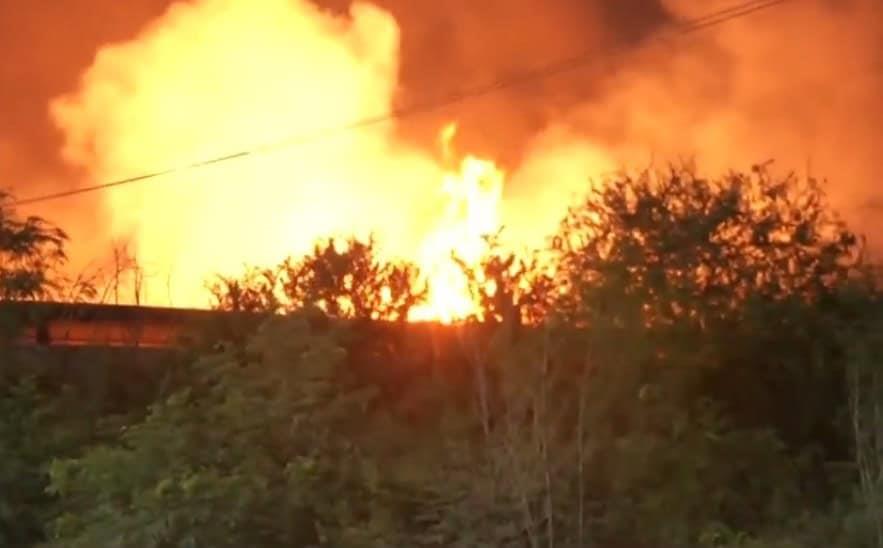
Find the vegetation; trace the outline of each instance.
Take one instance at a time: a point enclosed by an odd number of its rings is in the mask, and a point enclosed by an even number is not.
[[[416,267],[410,264],[381,263],[376,256],[376,247],[373,238],[366,241],[350,238],[344,241],[328,240],[317,243],[312,253],[297,261],[289,258],[274,268],[250,269],[240,278],[219,277],[209,286],[217,309],[246,312],[288,312],[310,308],[319,308],[330,316],[340,318],[377,319],[402,321],[407,319],[409,311],[425,297],[426,287],[421,285]]]
[[[68,237],[63,231],[39,217],[30,217],[23,219],[17,217],[8,205],[9,201],[8,195],[0,191],[0,300],[25,300],[51,296],[53,291],[59,288],[58,276],[60,268],[66,261],[64,245]]]
[[[478,268],[463,267],[483,308],[482,318],[456,327],[455,365],[419,369],[414,329],[401,324],[365,335],[369,319],[402,320],[425,293],[413,266],[380,263],[370,241],[321,242],[310,256],[212,285],[219,309],[267,313],[259,327],[209,343],[164,381],[151,404],[99,413],[84,430],[60,381],[6,378],[0,392],[0,544],[16,546],[213,547],[217,546],[452,547],[883,547],[883,374],[883,300],[872,265],[866,263],[862,240],[833,215],[818,184],[757,169],[706,181],[687,168],[617,177],[572,207],[541,261],[494,253]],[[46,248],[3,236],[0,253],[18,253],[19,259],[0,268],[42,264]],[[29,235],[5,213],[3,233]],[[40,294],[32,287],[4,298]]]

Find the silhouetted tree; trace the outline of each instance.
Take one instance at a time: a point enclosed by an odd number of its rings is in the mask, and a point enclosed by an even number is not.
[[[9,195],[0,190],[0,300],[33,300],[52,296],[60,287],[61,268],[66,264],[65,244],[68,238],[65,232],[40,217],[32,216],[21,218],[16,215],[10,203],[12,201]]]
[[[626,298],[639,310],[631,311],[645,320],[666,321],[687,315],[699,323],[728,316],[747,300],[783,300],[797,297],[817,302],[847,280],[859,267],[862,254],[861,240],[845,226],[828,205],[819,182],[799,179],[792,175],[777,178],[760,165],[747,174],[734,172],[716,179],[699,178],[690,168],[675,168],[662,172],[647,171],[636,177],[625,175],[596,186],[579,205],[571,209],[555,242],[561,264],[562,281],[570,288],[559,306],[567,305],[567,299],[604,308],[603,297],[621,301]],[[621,295],[604,291],[613,286]]]
[[[276,313],[282,310],[283,304],[280,289],[279,268],[248,268],[244,274],[238,277],[226,276],[219,276],[208,285],[214,299],[214,308],[227,311],[255,313],[261,312]]]
[[[220,277],[210,287],[218,309],[254,312],[260,311],[277,312],[317,307],[330,317],[405,321],[411,309],[425,298],[427,288],[420,282],[417,268],[410,264],[381,261],[377,256],[375,240],[351,238],[341,241],[331,239],[318,242],[311,253],[299,259],[289,258],[276,268],[247,270],[244,276],[237,278]]]

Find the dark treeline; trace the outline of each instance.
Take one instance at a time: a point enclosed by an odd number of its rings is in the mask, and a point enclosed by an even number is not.
[[[464,266],[484,316],[444,330],[402,322],[426,292],[413,265],[380,263],[371,242],[319,243],[312,255],[213,284],[218,308],[259,314],[260,319],[207,328],[188,349],[156,356],[153,374],[135,373],[125,357],[114,371],[116,387],[97,395],[88,382],[44,364],[53,357],[3,351],[0,395],[0,546],[104,547],[544,547],[883,547],[883,373],[878,366],[883,348],[883,308],[875,265],[867,259],[863,241],[835,216],[816,182],[772,175],[761,169],[704,180],[688,168],[620,176],[591,191],[569,211],[554,239],[534,257],[515,257],[494,246],[480,268]],[[71,284],[62,278],[65,235],[41,219],[20,219],[9,208],[0,208],[0,299],[55,298]],[[1,326],[5,341],[18,327],[7,318]]]

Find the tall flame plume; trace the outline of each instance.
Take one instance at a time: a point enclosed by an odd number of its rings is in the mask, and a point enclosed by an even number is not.
[[[465,155],[455,171],[444,173],[442,189],[448,202],[438,228],[429,235],[421,247],[418,264],[428,277],[429,287],[428,302],[413,311],[411,320],[435,320],[450,322],[480,313],[470,291],[468,279],[458,260],[473,268],[478,265],[487,252],[487,237],[496,234],[501,228],[501,206],[505,174],[493,162],[470,155]],[[445,160],[450,164],[455,158],[453,142],[458,126],[452,122],[442,130],[440,137]]]

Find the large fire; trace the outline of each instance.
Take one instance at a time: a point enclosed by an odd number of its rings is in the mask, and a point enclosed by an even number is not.
[[[836,179],[831,197],[856,220],[877,187],[874,160],[879,141],[880,81],[879,32],[862,22],[882,20],[880,0],[855,0],[837,9],[822,0],[788,4],[690,36],[677,45],[669,41],[636,43],[627,55],[616,56],[621,70],[609,71],[602,51],[598,68],[572,80],[563,94],[552,83],[526,87],[521,94],[501,93],[487,103],[503,107],[443,113],[489,141],[520,133],[518,152],[494,150],[506,169],[476,155],[453,153],[456,125],[442,130],[443,156],[407,137],[407,120],[396,120],[276,148],[260,146],[382,115],[400,106],[401,28],[389,11],[356,0],[345,17],[320,8],[311,0],[180,0],[128,41],[103,45],[73,91],[52,101],[51,118],[64,137],[64,161],[83,170],[85,184],[114,180],[241,151],[255,151],[254,155],[104,192],[104,210],[95,213],[110,240],[127,241],[144,270],[141,303],[201,307],[210,301],[203,284],[214,274],[237,275],[244,265],[266,265],[310,251],[317,238],[375,234],[383,259],[416,261],[432,283],[429,300],[411,319],[455,320],[475,311],[462,273],[452,256],[474,264],[485,250],[484,236],[504,228],[509,245],[532,247],[541,244],[588,181],[621,166],[637,167],[697,155],[702,170],[740,169],[775,157],[787,170],[811,160],[814,172]],[[510,72],[524,47],[559,44],[552,36],[535,36],[532,17],[517,17],[518,29],[470,23],[469,14],[448,10],[456,21],[449,50],[459,51],[464,65],[490,77]],[[663,0],[676,19],[704,16],[706,2]],[[97,257],[109,244],[106,239],[78,244],[78,254]],[[605,28],[598,13],[597,25],[579,27],[573,36],[603,35]],[[426,59],[427,69],[448,76],[440,59]],[[825,39],[804,41],[806,27]],[[562,26],[566,18],[554,18],[548,34]],[[843,135],[849,135],[849,154],[842,153]],[[708,13],[724,4],[708,1]],[[562,52],[546,52],[553,62]]]
[[[442,190],[448,202],[438,228],[427,237],[420,250],[418,264],[427,276],[429,284],[429,301],[412,312],[411,320],[437,320],[448,322],[466,317],[474,313],[479,313],[471,295],[466,275],[457,261],[462,261],[470,266],[477,266],[488,250],[486,237],[495,235],[501,228],[501,206],[504,178],[504,173],[493,162],[468,155],[462,159],[457,171],[444,174]],[[450,162],[454,157],[452,143],[458,127],[451,123],[440,133],[445,158]]]
[[[105,194],[110,215],[109,231],[118,239],[127,239],[153,282],[142,285],[141,303],[204,307],[209,297],[203,284],[214,274],[236,274],[245,264],[266,265],[309,251],[316,239],[331,236],[376,236],[384,259],[408,259],[420,265],[431,286],[429,302],[414,313],[413,319],[451,321],[475,311],[461,270],[452,256],[471,263],[481,258],[484,234],[496,232],[500,226],[503,174],[493,163],[466,154],[458,164],[451,146],[457,128],[453,124],[442,130],[443,159],[401,141],[391,124],[269,150],[241,159],[190,171]],[[66,135],[65,158],[85,168],[92,180],[106,180],[177,165],[339,125],[391,110],[397,83],[398,27],[388,14],[368,4],[354,4],[347,20],[323,12],[307,0],[263,0],[259,3],[230,0],[205,0],[177,5],[132,41],[102,48],[77,92],[56,101],[51,112]]]

